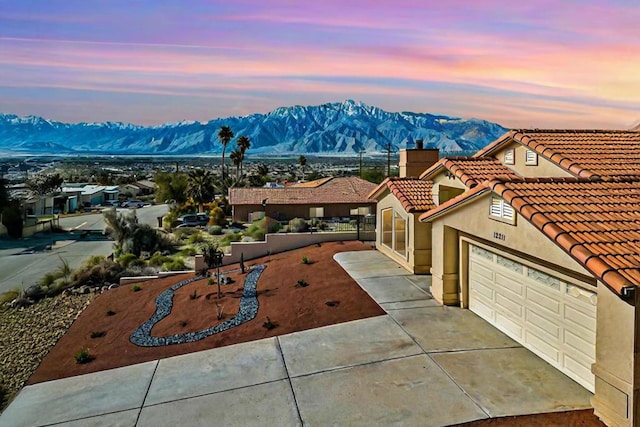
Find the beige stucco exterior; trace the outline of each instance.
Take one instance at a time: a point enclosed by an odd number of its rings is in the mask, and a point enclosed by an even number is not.
[[[493,193],[489,192],[458,208],[432,221],[432,295],[443,304],[468,306],[468,242],[477,242],[501,252],[513,255],[575,284],[597,292],[596,360],[591,369],[595,377],[595,395],[592,400],[595,412],[607,425],[624,426],[638,425],[640,421],[639,397],[640,393],[640,342],[636,339],[640,318],[637,308],[640,304],[625,301],[601,283],[597,282],[589,272],[528,222],[518,215],[514,225],[489,218],[489,204]]]
[[[451,174],[445,169],[440,172],[431,178],[433,185],[432,190],[433,200],[436,205],[441,204],[469,189],[458,178]]]
[[[418,218],[420,213],[407,213],[402,205],[395,196],[387,190],[378,201],[376,215],[377,221],[376,246],[379,251],[397,262],[409,271],[415,274],[429,274],[431,269],[432,250],[431,249],[431,224],[420,222]],[[407,248],[405,257],[399,254],[382,242],[382,211],[387,209],[392,209],[407,220]]]
[[[528,148],[519,143],[513,142],[506,145],[491,155],[494,157],[518,174],[524,177],[570,177],[574,176],[562,168],[539,155],[537,157],[537,165],[527,165],[526,160],[526,153]],[[505,164],[504,161],[505,152],[514,148],[514,164]]]
[[[418,177],[423,172],[439,160],[439,149],[401,149],[399,155],[399,177]]]

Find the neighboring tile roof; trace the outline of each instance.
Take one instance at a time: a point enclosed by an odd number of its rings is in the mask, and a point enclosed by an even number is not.
[[[486,180],[495,178],[508,179],[518,179],[520,176],[496,159],[491,157],[445,157],[420,175],[420,179],[429,179],[445,168],[455,176],[462,181],[465,186],[471,188]]]
[[[494,180],[488,184],[494,192],[503,198],[522,216],[581,264],[597,278],[620,295],[627,296],[629,288],[633,286],[640,286],[640,181],[595,182],[571,178],[539,178],[514,181]]]
[[[369,194],[369,198],[377,198],[384,190],[388,189],[400,202],[407,213],[420,212],[427,211],[436,207],[433,201],[432,190],[432,182],[427,180],[422,180],[415,177],[408,177],[400,178],[396,177],[387,178]]]
[[[375,184],[357,177],[348,177],[344,178],[335,178],[328,180],[322,184],[314,187],[298,187],[292,186],[284,188],[229,188],[229,204],[234,205],[260,205],[266,198],[269,205],[308,204],[370,203],[376,202],[367,196],[376,186]]]
[[[618,180],[627,177],[640,177],[640,133],[636,130],[627,131],[611,130],[536,130],[512,130],[474,155],[476,158],[490,155],[503,146],[512,141],[518,142],[560,166],[577,177],[592,179]]]

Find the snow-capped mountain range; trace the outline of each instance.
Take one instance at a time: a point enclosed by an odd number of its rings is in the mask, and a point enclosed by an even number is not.
[[[195,121],[163,124],[158,126],[142,126],[117,122],[68,124],[33,116],[21,117],[9,114],[0,114],[0,150],[12,153],[55,154],[76,153],[123,154],[202,155],[219,153],[222,147],[217,138],[217,133],[222,125],[230,126],[236,136],[245,135],[251,139],[251,148],[247,154],[353,154],[363,150],[368,153],[385,152],[389,143],[394,151],[403,148],[412,148],[416,139],[423,139],[426,147],[437,147],[444,151],[477,150],[502,135],[507,130],[497,124],[482,120],[454,118],[445,116],[407,112],[393,113],[360,102],[348,101],[312,106],[280,107],[266,114],[256,114],[240,117],[219,118],[205,122]]]

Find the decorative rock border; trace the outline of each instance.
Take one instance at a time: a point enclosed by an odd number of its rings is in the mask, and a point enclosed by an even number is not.
[[[177,334],[161,337],[152,336],[151,331],[154,326],[170,314],[172,309],[174,292],[184,286],[195,281],[204,279],[204,276],[199,276],[179,282],[163,292],[156,299],[156,310],[152,317],[146,321],[131,334],[130,340],[133,344],[144,347],[153,347],[185,343],[198,341],[207,337],[240,325],[255,318],[259,307],[256,290],[259,277],[266,266],[257,264],[247,275],[245,279],[243,293],[238,312],[234,317],[212,327],[200,331]]]

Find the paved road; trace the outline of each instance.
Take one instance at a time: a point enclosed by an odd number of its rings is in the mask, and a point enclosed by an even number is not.
[[[34,283],[45,274],[58,268],[62,265],[61,256],[73,268],[77,268],[89,257],[95,255],[108,255],[112,252],[113,242],[100,235],[104,228],[104,222],[101,214],[97,213],[63,218],[59,221],[62,228],[76,230],[71,233],[63,233],[45,234],[18,240],[0,240],[0,293],[7,291],[15,287],[24,288]],[[136,213],[140,222],[147,223],[155,227],[158,223],[156,218],[164,214],[169,210],[165,204],[138,209]],[[82,238],[82,231],[93,231],[89,237]],[[127,211],[127,209],[119,209],[119,211]]]

